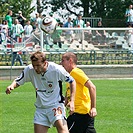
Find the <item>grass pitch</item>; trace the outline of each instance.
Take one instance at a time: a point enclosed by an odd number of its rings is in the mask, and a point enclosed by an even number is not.
[[[95,85],[96,85],[97,89],[97,110],[98,114],[95,120],[95,127],[97,131],[97,133],[132,133],[133,131],[133,99],[133,80],[129,79],[115,80],[117,79],[113,80],[92,80]],[[5,92],[6,87],[12,82],[10,81],[0,81],[0,133],[34,133],[33,120],[35,108],[34,106],[35,98],[35,92],[33,87],[31,83],[27,83],[24,85],[14,90],[10,95],[6,95]],[[53,127],[47,132],[50,133],[55,133],[57,132],[55,128]]]

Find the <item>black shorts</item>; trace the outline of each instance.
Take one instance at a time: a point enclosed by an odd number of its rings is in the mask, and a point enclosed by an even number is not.
[[[94,118],[90,117],[90,115],[88,114],[81,114],[75,113],[71,115],[67,118],[67,120],[68,128],[70,133],[96,133],[96,131],[94,127]]]

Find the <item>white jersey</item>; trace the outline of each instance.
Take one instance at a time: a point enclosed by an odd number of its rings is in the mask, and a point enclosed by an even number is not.
[[[21,34],[24,30],[22,25],[20,24],[13,24],[12,30],[13,34],[12,32],[12,37],[15,38],[17,36],[21,36]]]
[[[26,37],[30,37],[31,33],[32,33],[33,29],[32,25],[25,25],[24,28],[25,35]]]
[[[127,22],[133,22],[133,10],[132,9],[128,9],[128,11],[127,9],[125,14],[127,15],[130,14],[130,16],[128,16]]]
[[[45,73],[43,74],[37,74],[32,65],[33,64],[28,65],[23,71],[20,76],[16,79],[16,81],[19,85],[23,85],[26,82],[31,82],[33,85],[36,91],[36,99],[35,106],[38,108],[46,108],[55,105],[57,103],[63,102],[62,95],[61,85],[62,81],[65,81],[70,83],[74,80],[66,70],[61,66],[52,62],[48,62],[48,67]]]

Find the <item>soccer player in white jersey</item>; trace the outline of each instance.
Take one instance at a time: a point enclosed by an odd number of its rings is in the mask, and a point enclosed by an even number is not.
[[[70,113],[72,114],[74,111],[74,103],[75,93],[76,83],[75,81],[65,69],[61,66],[52,62],[47,62],[45,53],[41,52],[36,52],[31,55],[31,60],[32,64],[28,65],[23,71],[18,78],[17,78],[8,86],[6,90],[6,94],[10,94],[12,90],[13,90],[19,86],[24,84],[26,82],[31,82],[33,85],[36,91],[36,100],[35,104],[36,110],[34,117],[34,132],[37,133],[47,133],[49,128],[53,125],[55,126],[58,132],[59,133],[69,133],[67,125],[65,118],[65,109],[63,101],[64,101],[62,94],[62,88],[61,86],[63,81],[70,83],[71,92],[70,101]]]

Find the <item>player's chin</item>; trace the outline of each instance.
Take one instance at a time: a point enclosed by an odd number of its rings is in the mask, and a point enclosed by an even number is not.
[[[41,72],[40,71],[36,71],[37,74],[41,74]]]

